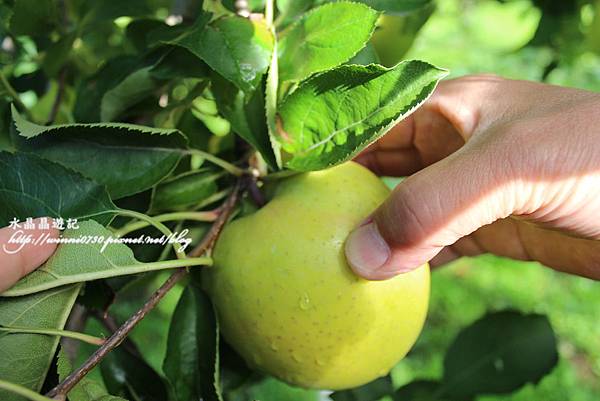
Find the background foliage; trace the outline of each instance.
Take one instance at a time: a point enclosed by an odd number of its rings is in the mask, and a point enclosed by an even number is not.
[[[77,185],[83,199],[73,200],[72,215],[92,209],[99,224],[109,220],[101,213],[116,206],[144,211],[203,209],[221,199],[231,181],[225,174],[203,163],[203,157],[184,153],[188,146],[233,161],[240,157],[240,143],[233,131],[263,153],[266,164],[278,164],[268,139],[254,134],[267,129],[266,122],[254,117],[264,113],[265,99],[254,94],[269,65],[263,62],[271,43],[261,27],[247,32],[249,21],[228,20],[205,30],[206,20],[194,20],[200,3],[163,0],[93,1],[7,0],[0,2],[2,88],[0,106],[0,150],[24,149],[23,136],[40,135],[30,155],[6,161],[3,172],[20,164],[33,186],[51,169],[68,181],[56,183],[57,195],[64,186]],[[440,399],[584,401],[596,399],[600,389],[600,326],[596,323],[600,298],[596,282],[560,274],[533,263],[516,262],[489,256],[461,260],[433,273],[431,308],[424,332],[407,358],[395,368],[390,376],[361,389],[330,395],[335,400],[375,400],[400,387],[393,399]],[[485,72],[600,91],[600,0],[412,0],[406,1],[366,0],[361,2],[396,16],[398,23],[391,38],[373,38],[394,47],[391,53],[380,51],[380,61],[393,66],[398,57],[423,60],[450,70],[452,76]],[[193,279],[176,287],[133,331],[129,341],[111,355],[76,390],[75,401],[107,392],[133,400],[164,400],[171,391],[184,398],[213,392],[210,380],[196,381],[178,373],[178,367],[210,379],[214,366],[183,360],[184,350],[214,349],[214,331],[202,323],[214,319]],[[471,360],[459,343],[472,327],[504,335],[487,346],[495,356],[495,346],[548,326],[541,314],[548,317],[558,340],[558,365],[535,384],[509,383],[504,395],[479,395],[489,390],[458,393],[446,384],[452,376],[452,360]],[[95,336],[108,335],[111,324],[98,317],[106,308],[114,322],[124,322],[165,279],[166,272],[154,272],[127,278],[116,278],[87,285],[77,302],[94,312],[82,330]],[[227,400],[325,400],[329,394],[292,388],[281,382],[247,371],[231,350],[220,344]],[[282,78],[299,79],[341,63],[354,54],[338,54],[340,60],[305,57],[280,42],[288,67]],[[123,154],[107,162],[116,168],[107,174],[104,159],[95,166],[92,154],[103,145],[101,136],[125,145],[132,164],[123,164]],[[303,12],[321,1],[279,1],[279,22],[283,28],[293,23]],[[257,35],[250,51],[233,51],[234,58],[212,57],[224,40],[240,44],[251,34]],[[135,259],[126,252],[121,263],[133,266],[158,259],[161,249],[134,247]],[[60,141],[45,141],[46,123],[100,123],[63,131]],[[67,307],[74,301],[75,286],[38,294]],[[47,390],[73,368],[64,362],[45,377]],[[20,337],[21,344],[8,343],[12,337],[0,335],[0,350],[28,349],[27,337]],[[161,23],[172,14],[180,14],[191,29],[183,34],[177,27]],[[0,325],[14,324],[9,313],[28,304],[7,307],[6,301],[0,307]],[[352,58],[355,63],[368,63],[378,58],[370,45]],[[74,368],[95,349],[81,344],[77,353],[58,360],[74,359]],[[216,15],[234,9],[233,1],[206,2]],[[171,341],[169,329],[205,341],[186,344]],[[108,125],[111,120],[161,128],[144,131]],[[537,357],[554,348],[553,337],[540,337]],[[131,166],[147,163],[145,181],[132,176]],[[23,116],[11,111],[15,90],[27,113]],[[471,384],[490,382],[481,368],[471,379]],[[190,228],[197,239],[208,225],[199,222]],[[371,32],[358,32],[352,39],[362,46]],[[242,61],[250,66],[249,74],[238,74],[234,67]],[[53,344],[47,344],[39,358],[52,358]],[[197,43],[217,44],[207,55]],[[79,158],[64,159],[69,152],[86,155],[82,164]],[[44,380],[43,372],[29,371],[33,380]],[[181,167],[181,160],[196,168],[190,173]],[[198,83],[210,76],[212,90]],[[258,11],[265,5],[253,0],[249,4]],[[4,223],[11,217],[6,209],[0,211]],[[547,366],[552,367],[555,355],[549,351]],[[172,316],[178,316],[181,326],[171,326]],[[196,324],[183,316],[203,316]],[[134,149],[141,139],[149,146]],[[325,39],[337,40],[331,33],[324,32]],[[367,13],[363,24],[376,19]],[[96,183],[66,168],[94,178]],[[95,140],[83,145],[81,136]],[[491,311],[484,321],[469,326]],[[522,311],[494,313],[508,308]],[[205,204],[195,204],[199,193]],[[300,157],[299,167],[310,163]],[[50,167],[45,159],[59,161]],[[168,104],[159,95],[168,93]],[[489,367],[499,370],[492,359]],[[168,174],[168,180],[154,184]],[[117,218],[114,226],[125,223]]]

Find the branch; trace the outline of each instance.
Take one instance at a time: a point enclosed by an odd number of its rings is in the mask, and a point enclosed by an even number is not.
[[[63,66],[59,74],[57,92],[47,121],[47,125],[53,124],[57,116],[63,98],[65,87],[66,74],[66,70]]]
[[[49,391],[46,395],[57,400],[64,400],[67,393],[89,373],[92,369],[96,367],[105,356],[121,344],[132,330],[158,303],[181,279],[187,275],[187,270],[183,268],[173,273],[165,282],[146,302],[143,306],[122,325],[77,369],[70,374],[65,380]],[[225,224],[228,220],[237,202],[240,192],[240,183],[238,182],[234,187],[229,197],[224,204],[222,211],[219,216],[203,239],[201,243],[190,252],[189,256],[194,257],[204,254],[212,249]]]

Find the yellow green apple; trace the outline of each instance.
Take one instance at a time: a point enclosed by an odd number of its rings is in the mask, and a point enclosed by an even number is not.
[[[292,384],[304,387],[327,389],[343,389],[359,386],[386,374],[408,352],[420,333],[426,316],[429,294],[429,268],[425,265],[411,272],[386,281],[369,281],[355,275],[347,264],[343,249],[347,235],[389,195],[389,189],[370,171],[355,163],[349,162],[323,171],[302,174],[286,179],[278,185],[271,200],[257,212],[234,221],[225,228],[214,250],[214,266],[206,270],[205,281],[215,306],[223,335],[251,367],[266,372]]]

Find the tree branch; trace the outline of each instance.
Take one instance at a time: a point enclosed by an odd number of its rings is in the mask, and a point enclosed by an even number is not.
[[[181,279],[187,275],[187,270],[183,268],[174,272],[165,282],[161,287],[157,289],[141,308],[113,333],[81,366],[70,374],[65,380],[49,391],[46,395],[56,400],[64,400],[68,392],[88,374],[93,368],[97,366],[104,357],[123,342],[127,336],[132,330],[158,303]],[[239,180],[235,185],[229,197],[224,204],[221,213],[199,245],[190,252],[189,256],[194,257],[202,255],[211,250],[234,209],[240,194],[240,185]]]
[[[66,74],[66,69],[63,67],[60,72],[57,85],[58,85],[56,96],[52,105],[52,107],[47,121],[47,125],[53,124],[57,116],[63,97],[65,88]]]

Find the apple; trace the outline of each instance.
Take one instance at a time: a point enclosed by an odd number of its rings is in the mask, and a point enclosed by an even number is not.
[[[347,264],[343,249],[348,234],[389,196],[389,189],[369,170],[352,161],[326,170],[297,175],[281,181],[268,204],[254,213],[231,222],[224,230],[214,249],[214,266],[205,271],[204,280],[215,306],[223,336],[252,367],[270,374],[292,384],[304,387],[335,390],[356,387],[386,374],[410,349],[420,333],[426,316],[429,294],[429,268],[426,264],[413,271],[386,281],[369,281],[355,275]]]

